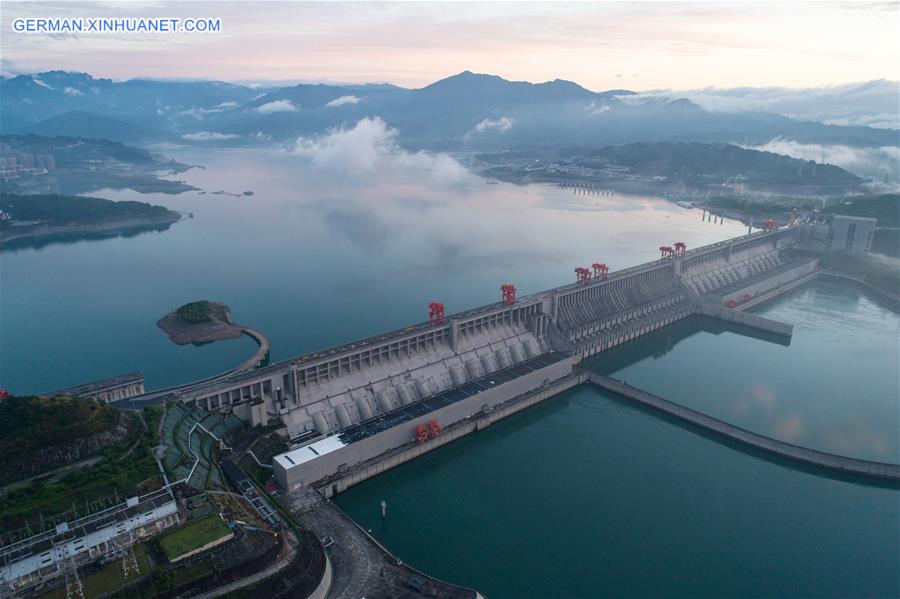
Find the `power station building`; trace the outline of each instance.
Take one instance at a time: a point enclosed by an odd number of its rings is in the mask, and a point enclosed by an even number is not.
[[[53,528],[0,548],[0,596],[15,595],[65,575],[67,570],[71,576],[79,566],[106,555],[127,552],[135,541],[148,538],[180,522],[176,500],[167,487],[141,497],[133,497],[118,505],[72,521],[58,524]]]
[[[829,222],[820,222],[804,224],[797,228],[798,239],[802,247],[816,251],[833,252],[838,252],[850,254],[862,254],[870,251],[878,219],[861,217],[838,215],[834,215]]]

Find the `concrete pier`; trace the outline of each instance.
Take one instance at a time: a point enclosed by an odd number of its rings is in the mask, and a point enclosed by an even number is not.
[[[773,454],[785,459],[856,476],[894,481],[900,481],[900,465],[859,459],[824,452],[795,445],[781,441],[740,428],[667,400],[615,379],[587,372],[585,379],[594,385],[708,431],[758,450]]]
[[[735,323],[767,333],[790,338],[793,332],[793,325],[767,318],[751,313],[728,308],[720,305],[710,304],[701,304],[697,309],[696,313],[721,319],[725,321]]]

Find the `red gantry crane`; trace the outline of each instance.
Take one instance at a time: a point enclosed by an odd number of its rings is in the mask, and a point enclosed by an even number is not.
[[[674,244],[675,256],[684,256],[686,252],[686,243],[679,241]]]
[[[589,269],[582,267],[575,268],[575,272],[577,276],[577,282],[582,283],[586,283],[590,282],[591,278],[591,272]]]
[[[608,266],[604,263],[597,262],[592,265],[593,271],[593,277],[600,280],[606,280],[608,275]]]
[[[500,287],[502,294],[502,303],[508,305],[513,305],[516,301],[516,289],[515,285],[509,284],[504,284]]]
[[[445,315],[444,303],[434,301],[429,304],[429,318],[432,323],[436,324],[440,324],[444,322],[444,313]]]
[[[661,259],[665,259],[674,257],[676,251],[670,246],[660,246],[659,251],[660,249],[661,255]]]

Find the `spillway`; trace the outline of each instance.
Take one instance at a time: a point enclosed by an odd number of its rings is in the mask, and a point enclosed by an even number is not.
[[[509,408],[512,400],[536,394],[571,375],[578,361],[697,313],[718,315],[734,297],[743,298],[807,274],[815,267],[814,261],[796,265],[782,257],[783,250],[796,244],[792,228],[756,233],[596,277],[519,298],[511,303],[499,302],[285,361],[191,389],[180,399],[192,405],[234,413],[256,425],[281,420],[291,438],[303,438],[304,442],[274,461],[276,477],[286,489],[322,483],[373,459],[432,439],[438,430]]]

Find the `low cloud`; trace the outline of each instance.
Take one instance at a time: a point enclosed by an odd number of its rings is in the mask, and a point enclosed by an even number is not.
[[[345,105],[351,105],[356,104],[360,102],[360,98],[356,96],[350,95],[345,95],[347,96],[342,96],[331,101],[326,104],[327,107],[337,107]]]
[[[508,117],[504,116],[498,119],[485,119],[478,123],[473,130],[474,132],[481,133],[491,130],[495,130],[501,133],[504,133],[512,128],[514,120]]]
[[[862,177],[870,179],[878,183],[886,183],[892,185],[900,184],[900,147],[890,146],[872,148],[837,145],[807,144],[778,137],[763,145],[755,146],[744,146],[753,149],[787,155],[795,158],[836,165]]]
[[[216,132],[202,131],[200,132],[186,134],[182,136],[183,139],[191,141],[216,141],[233,139],[239,137],[237,134],[228,134]]]
[[[65,94],[73,96],[82,96],[83,92],[75,88],[71,87],[65,87],[63,91],[64,91]]]
[[[715,112],[763,112],[779,114],[802,120],[809,120],[838,125],[857,125],[881,128],[900,128],[900,86],[897,81],[875,80],[867,82],[809,88],[764,87],[760,88],[707,88],[687,91],[657,90],[636,95],[619,97],[623,102],[632,104],[664,99],[686,98],[708,111]]]
[[[316,137],[302,137],[297,140],[293,153],[311,161],[314,166],[351,175],[364,175],[379,169],[409,169],[429,172],[432,178],[441,182],[450,183],[462,181],[470,176],[467,170],[458,162],[446,154],[434,154],[422,151],[411,153],[401,148],[397,142],[397,131],[387,126],[381,118],[362,118],[353,127],[330,130],[327,134]]]
[[[602,114],[610,110],[612,108],[607,104],[603,104],[598,106],[596,102],[591,102],[586,108],[589,116],[594,116]]]
[[[258,112],[264,114],[282,112],[293,112],[298,110],[289,100],[277,100],[262,105],[254,109]]]
[[[36,77],[32,76],[31,78],[34,83],[45,88],[50,89],[55,89],[40,79]]]

